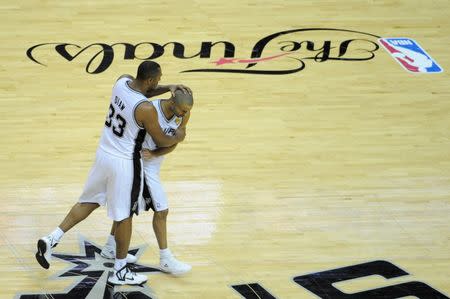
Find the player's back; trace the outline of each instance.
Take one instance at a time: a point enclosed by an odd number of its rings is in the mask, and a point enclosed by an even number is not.
[[[131,88],[129,84],[132,82],[130,78],[122,78],[117,81],[113,88],[109,110],[106,117],[104,129],[99,144],[99,148],[105,152],[112,155],[127,159],[139,158],[139,152],[146,133],[144,128],[138,125],[134,115],[136,107],[147,99],[143,94]]]

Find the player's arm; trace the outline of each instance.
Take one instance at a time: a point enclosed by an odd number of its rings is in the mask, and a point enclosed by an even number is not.
[[[179,128],[186,128],[188,122],[190,117],[190,111],[188,111],[183,117],[182,123],[180,124]]]
[[[142,149],[141,154],[142,158],[148,160],[152,158],[168,154],[170,153],[176,148],[177,144],[167,147],[160,147],[154,150],[145,149],[147,148]],[[181,124],[180,125],[181,128],[185,128],[190,117],[190,111],[188,111],[183,118],[183,120]]]
[[[190,117],[190,111],[189,111],[183,116],[183,120],[182,122],[177,130],[178,131],[182,132],[185,136],[186,134],[186,126],[188,121]]]
[[[153,89],[146,92],[145,96],[148,98],[154,97],[165,93],[170,91],[172,94],[178,89],[187,94],[187,93],[192,94],[192,92],[190,88],[181,84],[171,84],[169,85],[158,85]]]
[[[154,150],[150,150],[146,148],[142,149],[141,153],[141,157],[144,159],[148,160],[152,158],[157,157],[168,154],[174,150],[176,148],[177,144],[175,144],[173,145],[168,147],[164,147],[158,148]]]
[[[152,155],[156,156],[160,156],[168,154],[174,150],[176,148],[177,144],[175,144],[169,147],[164,147],[158,148],[152,151]]]
[[[134,78],[134,77],[128,74],[124,74],[120,76],[116,81],[116,82],[120,80],[120,79],[127,78],[131,79],[132,81]]]
[[[185,130],[176,129],[174,137],[164,134],[158,122],[158,117],[157,112],[153,105],[149,102],[143,102],[136,108],[135,113],[135,117],[138,123],[144,127],[147,132],[152,138],[158,147],[166,147],[171,146],[175,144],[184,140],[185,136]]]

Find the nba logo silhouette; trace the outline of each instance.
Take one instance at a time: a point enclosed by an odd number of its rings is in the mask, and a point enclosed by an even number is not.
[[[413,73],[435,73],[442,72],[443,70],[432,57],[425,52],[416,41],[408,38],[382,38],[377,41],[391,54],[391,55],[406,70]]]

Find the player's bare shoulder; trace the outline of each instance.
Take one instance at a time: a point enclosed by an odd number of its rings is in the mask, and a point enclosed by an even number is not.
[[[142,101],[135,109],[135,118],[139,125],[143,125],[142,124],[147,122],[147,124],[150,119],[153,120],[158,119],[158,115],[156,109],[153,104],[149,101]]]
[[[153,104],[149,101],[142,101],[136,108],[136,112],[139,111],[146,111],[151,113],[152,112],[156,112],[156,110]]]

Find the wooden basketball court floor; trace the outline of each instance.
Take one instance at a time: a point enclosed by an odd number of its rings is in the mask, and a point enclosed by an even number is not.
[[[0,136],[0,209],[0,298],[441,298],[448,298],[450,291],[450,108],[449,87],[450,3],[446,1],[195,1],[142,1],[1,1]],[[63,237],[49,270],[41,269],[34,257],[36,240],[55,228],[78,198],[94,158],[114,81],[123,73],[135,74],[138,63],[149,57],[162,65],[162,84],[182,83],[193,88],[195,101],[186,141],[167,157],[161,174],[170,201],[169,246],[177,257],[193,266],[192,272],[180,278],[154,271],[160,257],[151,224],[151,212],[135,217],[131,248],[139,250],[139,263],[150,281],[142,287],[112,289],[105,283],[109,265],[91,251],[103,245],[111,227],[105,209],[99,209]],[[432,74],[415,74],[408,72],[380,46],[379,37],[413,38],[445,71]]]

